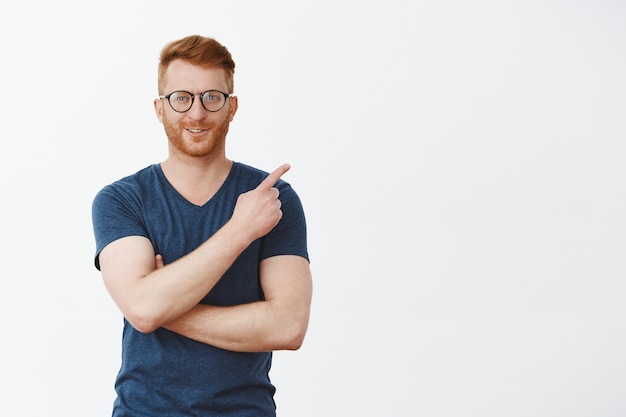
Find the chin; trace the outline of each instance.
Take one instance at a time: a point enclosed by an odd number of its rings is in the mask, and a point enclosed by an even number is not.
[[[217,143],[213,140],[204,141],[200,142],[186,141],[171,141],[171,144],[181,153],[188,156],[193,157],[206,157],[218,153],[220,148]]]

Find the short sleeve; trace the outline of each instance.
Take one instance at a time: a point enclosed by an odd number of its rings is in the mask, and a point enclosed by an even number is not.
[[[300,198],[288,183],[281,180],[277,185],[280,193],[281,207],[283,215],[277,226],[262,239],[261,255],[261,259],[281,255],[296,255],[301,256],[309,260],[307,245],[307,232],[305,215]]]
[[[141,236],[148,237],[144,223],[141,218],[142,209],[139,199],[130,189],[124,187],[119,184],[113,184],[105,187],[97,194],[92,203],[92,221],[96,245],[95,259],[94,262],[96,268],[100,270],[99,259],[99,255],[103,248],[112,242],[121,238],[129,236]]]

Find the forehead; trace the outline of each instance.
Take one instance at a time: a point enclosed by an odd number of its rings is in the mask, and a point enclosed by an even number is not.
[[[166,91],[183,90],[187,90],[191,92],[200,92],[212,89],[228,92],[228,87],[226,71],[222,68],[211,66],[200,66],[181,60],[175,60],[170,63],[165,72],[165,82],[164,86]]]

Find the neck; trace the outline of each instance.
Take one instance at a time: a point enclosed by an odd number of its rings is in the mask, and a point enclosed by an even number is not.
[[[192,203],[198,205],[203,205],[214,195],[224,182],[229,173],[232,166],[232,161],[224,157],[217,159],[206,160],[202,158],[190,158],[184,160],[171,156],[161,163],[161,168],[165,176],[172,186],[185,198]]]

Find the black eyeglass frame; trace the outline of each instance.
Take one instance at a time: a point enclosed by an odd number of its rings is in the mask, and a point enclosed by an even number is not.
[[[204,109],[209,112],[217,112],[224,108],[226,103],[227,99],[234,96],[234,94],[230,94],[217,90],[208,90],[198,94],[194,94],[188,91],[184,90],[177,90],[165,95],[160,95],[158,99],[167,99],[170,106],[175,112],[182,113],[189,111],[192,107],[196,96],[199,96],[201,104]],[[170,98],[174,93],[185,93],[191,95],[191,102],[189,106],[186,110],[182,111],[176,110],[171,103]],[[215,110],[211,110],[207,109],[203,100],[204,94],[211,93],[218,93],[224,96],[224,101],[219,109]]]

